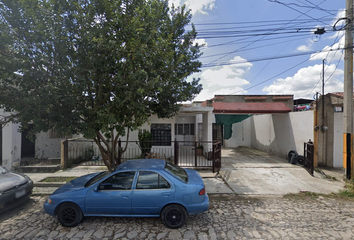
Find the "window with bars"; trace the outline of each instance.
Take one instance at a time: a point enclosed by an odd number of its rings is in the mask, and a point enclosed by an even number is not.
[[[153,146],[171,146],[171,124],[151,124],[151,132],[153,140]]]
[[[192,123],[190,124],[175,124],[175,134],[178,135],[194,135],[194,124]]]

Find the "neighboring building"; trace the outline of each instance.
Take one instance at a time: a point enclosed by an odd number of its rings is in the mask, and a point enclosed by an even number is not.
[[[214,138],[222,142],[225,147],[234,147],[239,144],[229,146],[225,145],[224,140],[229,140],[232,136],[232,126],[233,124],[242,122],[253,115],[283,113],[288,113],[292,111],[293,107],[293,95],[215,95],[215,97],[211,100],[204,102],[203,105],[207,106],[211,106],[214,108],[213,113],[214,113],[216,122],[213,128],[214,130]]]
[[[343,121],[343,92],[327,93],[323,98],[321,96],[317,102],[317,117],[318,121],[316,129],[319,129],[315,132],[318,136],[318,164],[323,166],[334,167],[343,167]]]

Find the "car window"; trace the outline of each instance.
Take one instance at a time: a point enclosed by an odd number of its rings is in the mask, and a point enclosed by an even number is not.
[[[132,184],[135,174],[135,172],[134,171],[130,171],[128,172],[121,172],[113,175],[107,179],[100,183],[99,188],[101,190],[127,190],[131,189]]]
[[[140,170],[137,184],[136,189],[166,189],[170,188],[170,184],[160,175],[158,173],[147,171],[141,171]]]
[[[188,175],[186,171],[182,168],[171,163],[166,161],[165,170],[178,179],[184,182],[188,182]]]
[[[91,186],[92,185],[105,177],[110,174],[112,173],[108,171],[103,171],[105,172],[102,172],[90,179],[85,185],[85,187]]]

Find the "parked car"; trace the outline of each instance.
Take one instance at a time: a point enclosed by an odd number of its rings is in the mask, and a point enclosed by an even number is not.
[[[33,181],[27,176],[14,173],[8,171],[4,168],[0,166],[0,210],[4,211],[3,210],[10,207],[18,202],[27,198],[31,195],[33,187]]]
[[[136,160],[129,160],[121,164],[112,172],[106,171],[98,173],[90,174],[75,179],[56,190],[48,199],[44,205],[45,210],[49,215],[57,216],[59,221],[63,226],[70,227],[76,226],[82,221],[84,216],[132,217],[160,217],[164,225],[170,228],[178,228],[183,226],[186,222],[188,215],[193,215],[207,211],[209,207],[209,199],[202,179],[199,173],[194,170],[181,168],[167,161],[160,159],[140,159]]]

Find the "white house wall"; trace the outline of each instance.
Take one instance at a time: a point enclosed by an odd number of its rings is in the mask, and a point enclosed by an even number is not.
[[[230,139],[226,140],[224,140],[224,146],[227,148],[235,148],[240,146],[251,147],[251,118],[247,118],[241,122],[233,124],[232,127],[232,135]]]
[[[61,140],[65,140],[62,138],[50,138],[48,132],[41,132],[36,135],[35,150],[35,157],[39,159],[54,158],[60,158],[61,154]]]
[[[343,113],[341,112],[335,112],[334,115],[334,125],[333,144],[333,167],[343,167],[343,119]]]
[[[20,165],[21,155],[21,134],[19,131],[19,124],[11,123],[5,125],[2,129],[2,164],[6,169],[10,170],[14,167],[18,167]]]
[[[286,114],[271,114],[255,115],[251,117],[251,146],[256,149],[262,150],[272,154],[285,157],[290,150],[296,150],[301,155],[303,155],[304,147],[304,142],[308,142],[310,138],[313,142],[313,111],[304,111],[302,112],[293,112]]]

